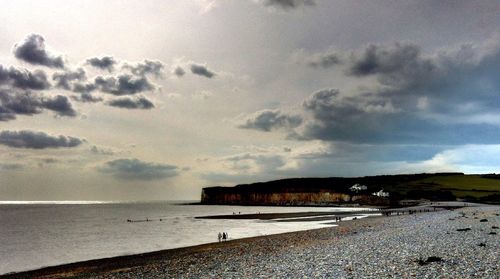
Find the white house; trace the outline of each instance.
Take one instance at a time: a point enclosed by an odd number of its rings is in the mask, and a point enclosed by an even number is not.
[[[389,197],[389,193],[388,192],[384,192],[382,188],[380,191],[372,193],[372,195],[380,197]]]
[[[367,186],[359,184],[356,184],[352,186],[349,189],[353,192],[358,192],[363,190],[367,190],[368,189]]]

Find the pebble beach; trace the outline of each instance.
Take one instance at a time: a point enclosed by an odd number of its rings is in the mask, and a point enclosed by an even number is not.
[[[136,255],[84,262],[5,276],[13,278],[217,278],[500,278],[500,206],[481,206],[386,217],[376,217],[343,222],[336,227],[250,238]]]

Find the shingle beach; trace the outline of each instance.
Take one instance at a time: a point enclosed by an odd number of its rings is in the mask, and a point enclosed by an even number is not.
[[[144,254],[84,262],[11,275],[12,277],[27,278],[37,277],[46,278],[72,277],[85,278],[500,278],[500,206],[477,206],[457,209],[395,216],[360,219],[353,221],[343,222],[337,227],[236,240]]]

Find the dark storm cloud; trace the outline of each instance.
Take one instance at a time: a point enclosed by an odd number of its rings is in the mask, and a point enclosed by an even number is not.
[[[453,48],[443,49],[433,54],[424,54],[418,46],[411,44],[396,43],[392,46],[371,45],[361,52],[356,52],[351,55],[351,61],[347,65],[346,74],[356,78],[374,76],[381,86],[372,92],[378,95],[390,99],[393,104],[408,112],[416,112],[416,107],[427,112],[448,115],[470,115],[490,112],[497,113],[496,103],[500,102],[500,97],[497,93],[500,89],[499,71],[500,57],[500,37],[497,36],[481,44],[464,44]]]
[[[42,109],[41,101],[39,97],[33,93],[29,92],[0,91],[0,99],[2,110],[6,113],[10,113],[15,118],[15,114],[30,115],[41,113]],[[12,120],[8,118],[7,120]]]
[[[81,68],[76,69],[78,70],[73,71],[57,72],[52,75],[52,78],[55,82],[55,86],[66,90],[72,90],[72,83],[75,81],[82,81],[86,80],[86,75],[85,71]]]
[[[17,91],[0,91],[0,121],[6,121],[16,119],[15,115],[32,115],[41,113],[45,109],[53,111],[60,116],[69,116],[71,117],[76,116],[76,112],[66,96],[58,95],[54,97],[41,97],[40,95],[25,91],[15,92]]]
[[[7,68],[0,64],[0,85],[22,89],[42,90],[49,89],[51,85],[48,81],[45,72],[40,70],[36,70],[32,72],[28,70],[24,69],[19,69],[12,67]]]
[[[499,114],[498,105],[500,101],[500,69],[500,37],[495,37],[479,45],[467,44],[440,50],[436,53],[424,54],[419,46],[408,43],[396,43],[392,45],[370,45],[360,51],[353,51],[348,59],[344,59],[339,67],[344,67],[346,75],[354,79],[363,79],[373,77],[361,92],[346,93],[335,89],[328,89],[315,92],[303,102],[301,112],[305,115],[301,126],[291,130],[289,136],[302,139],[378,144],[464,144],[470,143],[489,144],[500,142],[500,130],[495,116]],[[274,125],[275,114],[267,113],[248,122],[247,126],[269,132]],[[256,123],[269,123],[263,125]]]
[[[386,85],[400,88],[417,89],[420,87],[427,87],[439,82],[439,79],[446,78],[446,75],[451,74],[458,78],[460,74],[459,71],[466,70],[464,67],[473,66],[467,64],[473,61],[467,61],[470,57],[452,57],[455,55],[471,55],[466,48],[458,51],[458,53],[443,52],[437,56],[424,56],[418,46],[413,44],[407,44],[397,43],[392,47],[373,45],[369,46],[361,53],[351,55],[351,62],[348,66],[347,73],[349,75],[360,77],[372,75],[376,75],[380,83]]]
[[[284,9],[293,9],[297,8],[301,6],[311,6],[315,5],[315,1],[313,0],[265,0],[264,3],[267,6],[272,6]]]
[[[150,109],[154,108],[154,104],[150,101],[144,97],[140,97],[135,99],[129,98],[121,98],[109,101],[107,104],[110,106],[128,109]]]
[[[125,180],[143,180],[145,181],[162,179],[177,176],[179,172],[178,166],[141,161],[135,158],[133,159],[119,159],[106,162],[103,166],[98,169],[100,172],[111,175],[118,179]]]
[[[377,121],[373,114],[368,117],[364,117],[369,114],[364,111],[364,105],[359,102],[350,102],[339,97],[339,91],[335,89],[326,89],[314,93],[307,99],[303,102],[303,108],[308,112],[312,114],[313,118],[307,123],[306,136],[310,138],[317,138],[327,140],[325,136],[330,134],[332,138],[328,140],[354,140],[363,135],[357,135],[358,132],[367,133],[366,129],[372,127],[375,129],[382,128],[377,125],[373,126]],[[360,128],[354,125],[362,125]]]
[[[48,148],[66,148],[75,147],[80,145],[85,141],[78,138],[63,136],[52,136],[47,134],[43,132],[37,132],[26,130],[21,131],[4,131],[0,132],[0,144],[15,148],[43,149]]]
[[[56,97],[52,98],[46,98],[42,99],[41,104],[44,108],[51,110],[57,113],[58,115],[63,116],[68,116],[72,117],[76,116],[76,112],[73,108],[71,104],[66,96],[57,95]]]
[[[407,109],[394,108],[390,99],[376,97],[368,95],[355,97],[343,97],[335,90],[324,90],[312,94],[303,104],[304,110],[313,117],[305,123],[304,130],[301,134],[302,139],[319,139],[327,141],[335,141],[357,143],[384,144],[446,144],[450,145],[471,143],[490,144],[499,142],[500,130],[495,125],[486,123],[469,123],[453,122],[449,123],[432,119],[423,114]]]
[[[116,61],[113,57],[109,56],[105,56],[100,58],[96,57],[87,59],[87,63],[92,66],[98,68],[102,70],[106,70],[110,72],[112,72],[114,70],[114,66],[117,62]]]
[[[493,65],[500,62],[500,42],[488,42],[494,46],[465,44],[454,48],[443,49],[434,54],[425,55],[417,45],[406,43],[396,43],[392,46],[376,45],[370,45],[360,52],[353,52],[350,60],[347,64],[346,74],[353,77],[360,78],[373,75],[381,85],[386,86],[382,89],[373,90],[376,93],[396,99],[398,95],[407,98],[422,96],[426,96],[430,98],[451,98],[455,101],[469,99],[479,100],[483,97],[493,95],[485,88],[481,88],[480,82],[490,83],[495,87],[500,85],[495,77],[499,72]]]
[[[129,69],[134,75],[139,76],[144,76],[147,74],[151,74],[156,76],[157,77],[161,77],[164,66],[162,62],[158,61],[144,60],[144,62],[133,65],[127,64],[122,67],[125,69]]]
[[[64,68],[64,62],[62,57],[53,55],[47,52],[45,48],[45,44],[44,39],[41,35],[35,34],[31,34],[21,43],[14,46],[14,53],[15,57],[19,59],[27,62],[31,64],[47,66],[53,68]]]
[[[186,72],[185,71],[182,67],[178,66],[174,69],[173,74],[176,75],[177,77],[181,77],[184,76]]]
[[[209,70],[206,66],[202,65],[195,64],[191,64],[190,69],[193,74],[203,76],[209,78],[213,78],[215,75],[215,73]]]
[[[149,81],[146,77],[138,77],[126,74],[122,74],[117,77],[103,77],[99,76],[95,78],[94,83],[95,85],[100,91],[113,94],[114,95],[131,95],[142,92],[152,90],[155,88]]]
[[[245,123],[239,126],[239,128],[260,130],[268,132],[272,130],[281,129],[287,129],[294,128],[300,126],[302,122],[302,118],[299,116],[289,115],[285,114],[278,110],[264,110],[256,113],[254,115],[247,119]]]
[[[313,117],[307,122],[305,133],[306,138],[315,139],[344,141],[351,142],[374,142],[389,141],[391,136],[394,142],[401,141],[403,131],[397,130],[394,126],[396,122],[404,121],[402,115],[398,114],[397,110],[393,108],[392,104],[379,99],[369,99],[368,97],[346,98],[340,96],[340,92],[335,89],[329,89],[316,92],[304,101],[303,106],[306,112],[310,113]]]
[[[13,86],[21,89],[44,90],[50,88],[50,84],[47,80],[46,74],[43,71],[37,70],[33,72],[26,71],[22,71],[11,68],[10,77],[13,82]]]
[[[338,58],[345,67],[345,75],[357,78],[374,76],[381,85],[387,86],[383,92],[378,89],[376,93],[390,93],[412,95],[421,94],[430,90],[435,94],[439,94],[441,87],[448,87],[454,83],[473,78],[477,75],[476,70],[487,67],[485,57],[492,55],[498,60],[498,47],[493,51],[486,52],[479,46],[467,44],[455,48],[443,49],[434,54],[424,54],[419,46],[414,44],[397,42],[393,45],[378,45],[372,44],[359,51],[354,51],[349,55],[345,53],[316,54],[311,57],[311,61],[318,60],[314,63],[309,63],[318,67],[324,67],[322,57],[326,58],[326,65],[328,65],[328,58],[332,55],[332,61],[336,63]],[[449,94],[448,90],[444,90],[442,94]],[[343,60],[339,57],[350,57]]]

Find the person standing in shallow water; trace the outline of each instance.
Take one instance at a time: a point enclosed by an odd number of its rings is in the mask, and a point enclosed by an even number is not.
[[[222,240],[222,235],[220,231],[218,234],[218,242],[221,242]]]

